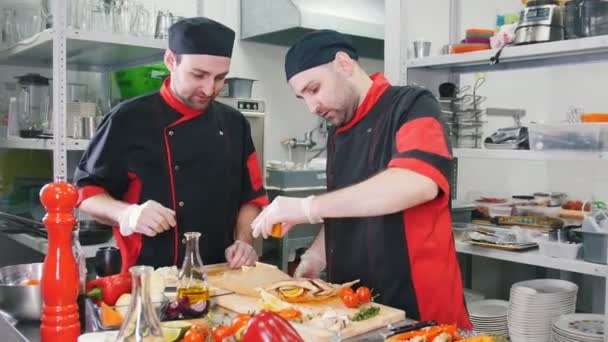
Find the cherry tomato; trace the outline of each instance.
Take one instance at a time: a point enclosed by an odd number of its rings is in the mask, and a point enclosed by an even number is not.
[[[214,327],[212,330],[212,337],[215,342],[221,342],[232,335],[232,332],[230,327],[222,325],[221,325]]]
[[[362,286],[357,289],[356,294],[358,298],[361,303],[366,303],[370,301],[371,299],[371,292],[369,288]]]
[[[247,326],[252,317],[250,315],[246,314],[238,314],[232,319],[230,327],[232,334],[234,334],[242,327]]]
[[[345,294],[342,298],[342,300],[345,306],[349,308],[354,308],[358,306],[359,304],[359,299],[357,295],[353,293],[354,294]]]
[[[202,336],[196,328],[195,326],[192,326],[186,333],[184,336],[183,342],[204,342],[205,337]]]
[[[199,323],[195,323],[193,327],[197,330],[204,340],[206,339],[209,334],[209,329],[208,325]]]
[[[345,288],[340,289],[339,293],[339,297],[342,298],[346,295],[349,294],[353,294],[355,293],[352,288],[348,287],[343,287]]]

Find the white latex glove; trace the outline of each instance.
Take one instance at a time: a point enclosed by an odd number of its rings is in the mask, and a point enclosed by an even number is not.
[[[139,233],[151,237],[170,229],[176,225],[175,212],[163,206],[159,203],[153,200],[149,200],[140,205],[134,204],[126,208],[120,215],[119,219],[120,233],[124,236],[128,236],[134,233]]]
[[[250,266],[254,265],[258,257],[256,252],[254,248],[249,244],[245,242],[237,239],[234,243],[225,250],[225,254],[226,260],[231,268],[238,268],[244,265]]]
[[[264,209],[257,218],[253,221],[252,226],[253,231],[252,234],[254,238],[261,236],[265,239],[269,237],[272,233],[273,224],[282,223],[282,237],[295,225],[302,223],[323,223],[322,218],[315,216],[311,211],[311,204],[316,196],[310,196],[306,198],[294,198],[278,196],[271,204]]]
[[[325,269],[326,265],[325,259],[313,250],[309,248],[301,257],[299,264],[294,272],[294,278],[307,278],[316,279],[320,278],[321,272]]]

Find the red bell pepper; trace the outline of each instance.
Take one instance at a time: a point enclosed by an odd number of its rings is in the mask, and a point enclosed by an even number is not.
[[[88,283],[86,287],[87,293],[86,292],[87,297],[97,300],[101,300],[109,306],[113,306],[122,294],[131,292],[132,284],[132,278],[130,273],[122,273],[93,280]]]
[[[303,342],[303,339],[297,332],[290,323],[272,311],[263,310],[251,319],[243,336],[242,342]]]

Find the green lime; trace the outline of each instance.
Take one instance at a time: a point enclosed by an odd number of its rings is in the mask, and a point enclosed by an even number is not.
[[[192,325],[192,323],[184,321],[170,321],[166,322],[162,322],[161,325],[165,339],[165,341],[170,342],[176,341],[184,337],[186,333]]]

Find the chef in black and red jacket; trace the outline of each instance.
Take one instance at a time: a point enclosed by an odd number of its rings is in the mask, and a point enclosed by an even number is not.
[[[164,56],[164,61],[171,73],[159,91],[123,102],[106,115],[77,167],[75,181],[80,193],[79,204],[81,209],[99,221],[114,226],[114,235],[121,252],[123,271],[136,264],[144,264],[156,267],[182,264],[185,246],[181,243],[183,233],[190,231],[201,232],[200,251],[204,264],[218,263],[226,261],[233,267],[253,264],[258,257],[252,246],[251,223],[268,201],[248,122],[239,111],[215,101],[228,75],[235,34],[232,29],[209,19],[200,17],[184,19],[169,28],[169,47]]]
[[[252,226],[255,235],[270,236],[273,224],[282,223],[283,234],[299,223],[324,223],[324,228],[304,255],[295,275],[316,278],[326,266],[330,282],[341,283],[359,279],[361,284],[374,289],[380,303],[405,310],[409,317],[472,328],[465,307],[461,274],[457,260],[451,226],[449,177],[453,159],[445,130],[440,120],[440,108],[434,96],[427,90],[411,86],[391,86],[382,74],[367,75],[357,62],[357,52],[347,37],[335,31],[321,30],[306,35],[288,50],[285,62],[287,80],[295,95],[304,100],[310,111],[332,122],[333,126],[328,137],[327,164],[327,194],[303,199],[278,197],[255,220]]]

